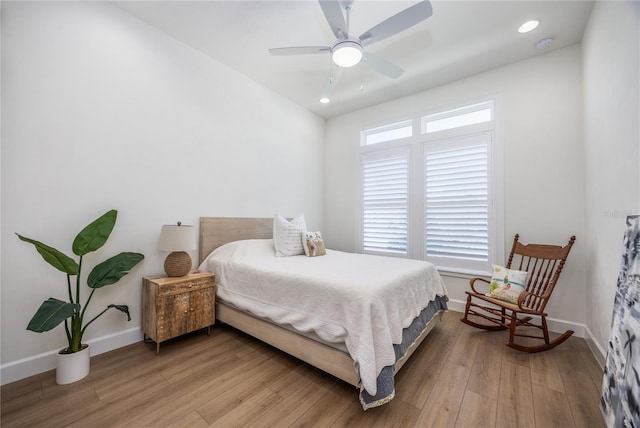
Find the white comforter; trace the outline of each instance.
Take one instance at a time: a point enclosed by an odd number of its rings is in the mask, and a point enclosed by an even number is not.
[[[328,342],[344,342],[351,356],[357,364],[363,388],[371,395],[376,395],[376,379],[382,368],[396,363],[393,345],[402,342],[402,332],[436,295],[446,296],[446,288],[438,272],[430,262],[350,253],[327,250],[327,255],[318,257],[295,256],[291,257],[276,257],[272,239],[236,241],[225,245],[212,252],[199,268],[216,273],[217,293],[220,298],[240,308],[281,324],[289,324],[301,332],[313,332]]]

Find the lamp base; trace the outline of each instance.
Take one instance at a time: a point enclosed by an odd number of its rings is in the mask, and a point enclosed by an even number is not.
[[[164,268],[167,276],[172,277],[181,277],[187,275],[190,271],[192,267],[192,262],[190,257],[188,253],[184,251],[177,251],[169,254],[165,260],[164,264]]]

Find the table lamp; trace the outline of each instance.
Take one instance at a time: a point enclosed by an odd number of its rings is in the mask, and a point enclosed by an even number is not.
[[[164,267],[167,276],[172,277],[179,277],[187,275],[192,267],[192,261],[189,255],[186,251],[192,250],[196,248],[196,241],[195,228],[190,225],[183,225],[180,221],[175,225],[163,225],[159,241],[159,249],[162,251],[168,251],[172,252],[165,258]]]

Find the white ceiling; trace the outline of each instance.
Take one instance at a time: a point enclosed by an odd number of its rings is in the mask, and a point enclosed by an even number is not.
[[[149,1],[114,1],[118,6],[184,43],[245,75],[321,116],[328,118],[417,92],[526,58],[580,42],[593,5],[592,1],[437,1],[432,1],[433,16],[406,31],[365,48],[401,66],[406,72],[395,80],[377,74],[362,63],[353,68],[345,69],[327,104],[319,104],[331,67],[329,54],[289,56],[271,56],[267,49],[275,47],[332,45],[335,38],[318,3],[312,0],[270,1]],[[376,1],[354,0],[351,14],[351,34],[357,36],[390,16],[412,5],[417,1]],[[527,34],[519,34],[516,28],[525,21],[533,18],[541,20],[540,27]],[[548,36],[555,38],[552,46],[540,51],[535,46],[537,41]]]

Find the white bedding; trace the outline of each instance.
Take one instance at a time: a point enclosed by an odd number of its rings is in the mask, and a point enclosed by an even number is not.
[[[217,293],[220,298],[254,314],[281,324],[289,324],[301,332],[313,332],[328,342],[344,342],[352,358],[356,362],[363,387],[371,396],[376,394],[376,379],[382,368],[396,363],[393,345],[402,342],[402,332],[436,295],[446,296],[446,288],[438,272],[431,263],[424,261],[348,253],[328,250],[326,256],[316,257],[297,256],[276,258],[272,239],[257,239],[231,242],[216,249],[201,264],[200,269],[216,273]]]

